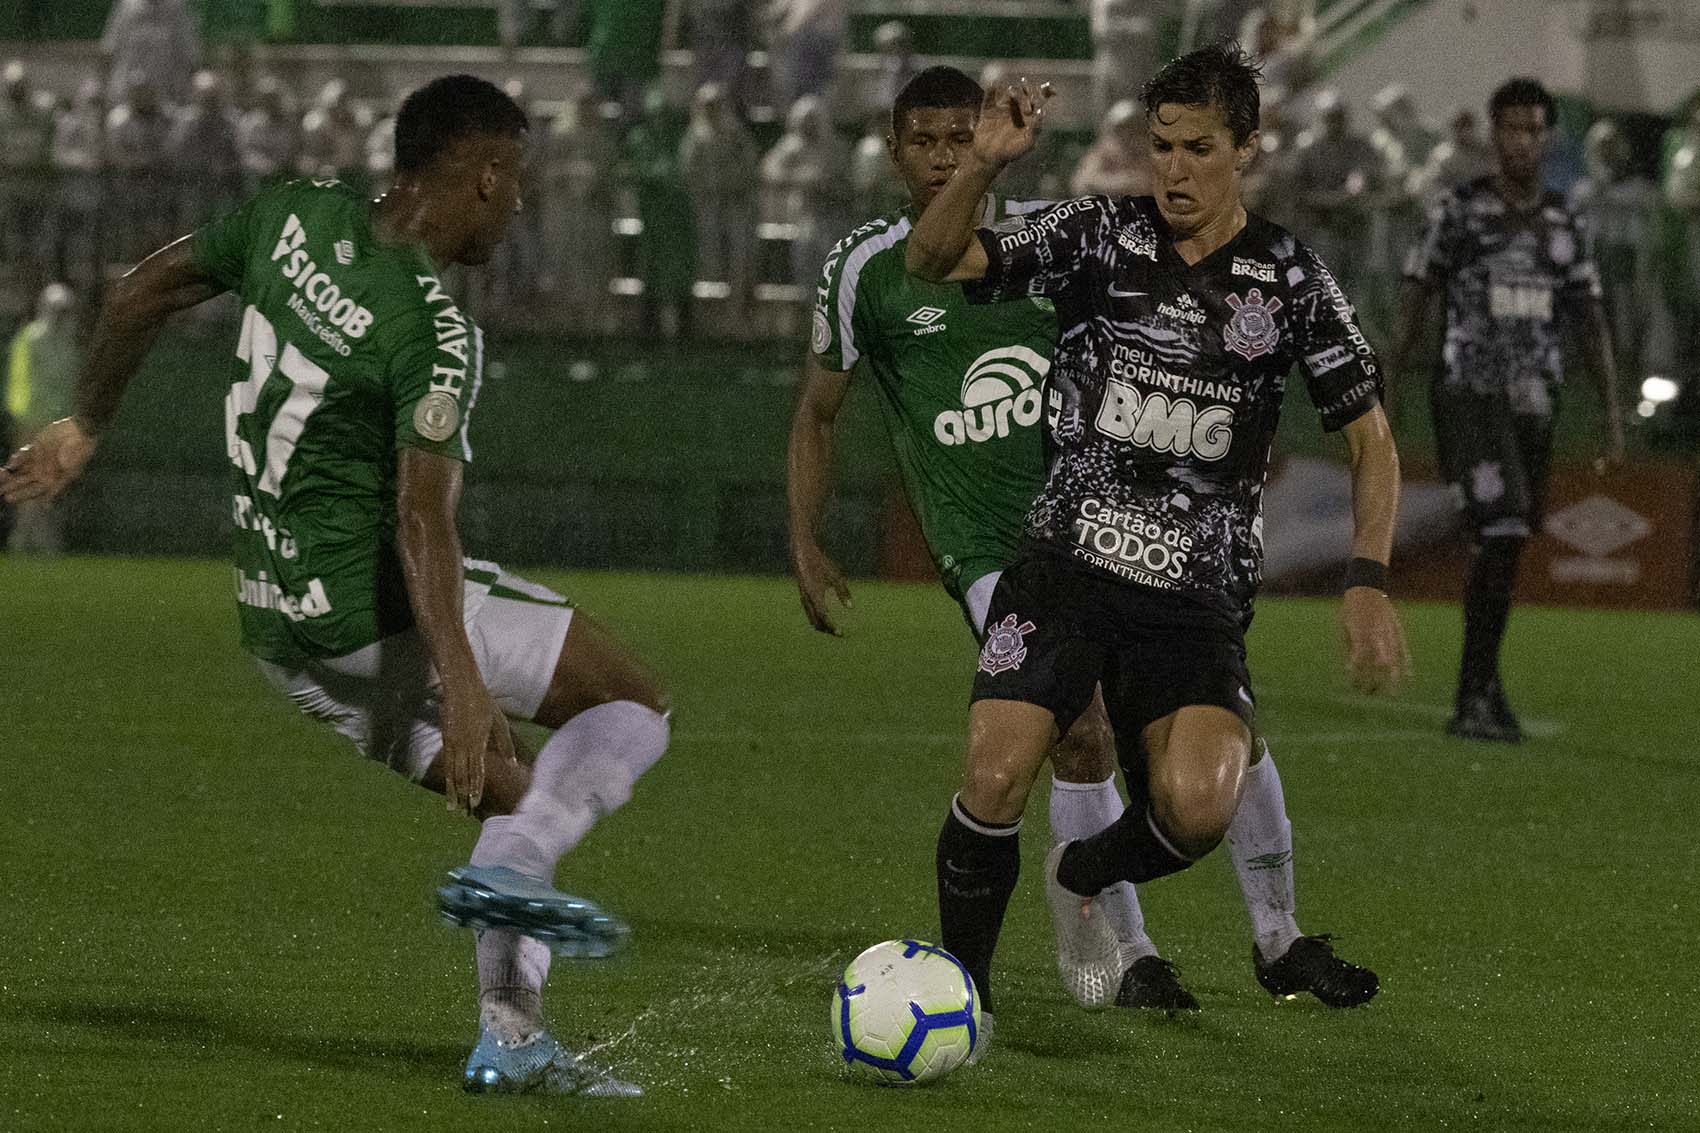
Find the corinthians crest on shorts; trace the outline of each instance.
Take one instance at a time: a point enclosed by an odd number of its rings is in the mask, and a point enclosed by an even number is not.
[[[1037,628],[1031,621],[1018,621],[1017,615],[1009,614],[1002,621],[989,627],[985,643],[980,656],[979,670],[990,675],[1018,669],[1028,653],[1023,636]]]
[[[1284,305],[1281,299],[1273,297],[1265,302],[1260,288],[1251,288],[1243,299],[1234,293],[1227,294],[1223,300],[1234,310],[1224,330],[1224,339],[1226,347],[1248,360],[1273,352],[1279,340],[1279,332],[1274,316]]]

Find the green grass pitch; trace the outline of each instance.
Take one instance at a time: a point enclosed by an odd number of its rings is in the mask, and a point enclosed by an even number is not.
[[[1247,924],[1225,853],[1143,890],[1149,928],[1204,1003],[1190,1022],[1074,1010],[1058,985],[1037,877],[1047,836],[1041,787],[1024,831],[1024,873],[1000,950],[1000,1026],[991,1058],[927,1091],[886,1091],[844,1081],[829,1050],[827,1023],[834,976],[857,950],[887,937],[935,934],[932,847],[960,762],[971,651],[957,613],[935,588],[862,584],[845,640],[810,634],[786,581],[536,573],[615,625],[667,674],[677,702],[673,752],[562,867],[560,884],[606,900],[636,926],[630,952],[601,965],[557,965],[546,996],[557,1030],[649,1088],[639,1102],[467,1098],[457,1083],[475,1028],[469,938],[435,921],[433,884],[471,848],[475,827],[291,712],[236,650],[228,568],[212,562],[74,560],[0,563],[0,915],[0,1128],[896,1129],[1694,1127],[1700,981],[1693,966],[1699,848],[1693,616],[1519,610],[1511,628],[1507,683],[1540,738],[1517,750],[1463,745],[1440,736],[1459,633],[1454,608],[1407,609],[1420,676],[1402,699],[1379,704],[1350,695],[1338,670],[1333,603],[1267,601],[1252,636],[1254,674],[1295,825],[1301,925],[1338,934],[1342,953],[1380,969],[1384,991],[1367,1009],[1335,1014],[1310,1001],[1276,1005],[1252,981]]]

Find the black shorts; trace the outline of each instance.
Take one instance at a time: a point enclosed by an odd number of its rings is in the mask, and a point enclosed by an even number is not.
[[[1206,704],[1232,711],[1251,727],[1255,713],[1240,614],[1219,611],[1185,596],[1118,581],[1052,552],[1037,548],[1026,551],[1005,571],[992,597],[972,700],[1003,699],[1035,704],[1050,711],[1064,734],[1088,706],[1100,682],[1110,720],[1124,749],[1151,723],[1184,707]]]
[[[1477,394],[1468,390],[1437,387],[1431,399],[1442,474],[1453,487],[1476,538],[1528,536],[1539,529],[1546,503],[1553,443],[1553,416],[1513,413],[1503,398]]]

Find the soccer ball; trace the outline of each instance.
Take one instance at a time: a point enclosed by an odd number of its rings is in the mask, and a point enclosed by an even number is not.
[[[974,982],[960,962],[940,947],[915,940],[898,940],[876,944],[850,962],[833,996],[831,1023],[835,1046],[853,1073],[885,1085],[916,1085],[934,1081],[966,1062],[980,1039],[981,1009]]]

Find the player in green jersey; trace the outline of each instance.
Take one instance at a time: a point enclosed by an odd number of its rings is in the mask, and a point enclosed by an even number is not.
[[[77,390],[75,416],[51,424],[0,473],[7,499],[54,497],[82,472],[167,317],[230,290],[246,305],[225,410],[241,640],[271,684],[361,749],[483,820],[470,865],[453,872],[438,896],[448,918],[475,927],[481,1036],[466,1069],[467,1088],[625,1095],[639,1092],[560,1047],[542,1024],[541,995],[551,949],[570,955],[603,956],[621,943],[625,928],[594,905],[551,888],[557,863],[601,815],[622,804],[668,743],[665,695],[655,679],[609,632],[548,590],[463,557],[455,520],[484,363],[484,336],[438,280],[444,266],[485,263],[518,208],[529,140],[525,115],[499,88],[470,76],[446,76],[412,93],[397,114],[394,189],[378,202],[366,202],[335,181],[297,181],[263,192],[237,211],[156,252],[110,289]],[[554,729],[529,768],[517,761],[508,717]]]
[[[817,631],[836,633],[827,595],[849,601],[848,583],[817,541],[818,521],[830,489],[833,426],[858,363],[873,378],[904,488],[943,582],[978,637],[983,635],[987,604],[1003,568],[1015,559],[1025,515],[1046,478],[1040,409],[1058,329],[1049,302],[1038,298],[984,305],[967,303],[960,284],[935,284],[905,272],[906,239],[916,218],[955,172],[957,153],[971,145],[982,92],[972,80],[952,68],[936,67],[917,75],[898,97],[888,142],[893,162],[910,195],[911,208],[861,226],[831,252],[817,294],[811,357],[792,428],[788,464],[793,567],[805,612]],[[1279,778],[1263,741],[1227,838],[1261,954],[1283,956],[1300,936],[1295,917],[1291,831]],[[1054,750],[1050,821],[1053,840],[1088,837],[1112,824],[1125,808],[1114,781],[1114,742],[1100,698]],[[1124,969],[1118,988],[1076,978],[1059,955],[1066,984],[1081,1004],[1194,1009],[1198,1006],[1148,937],[1134,887],[1123,882],[1098,899],[1117,929]],[[1035,210],[988,198],[981,211],[988,223]],[[999,826],[974,819],[956,804],[955,817],[984,833],[1014,837],[1019,825]],[[1327,1001],[1328,988],[1310,987]]]

